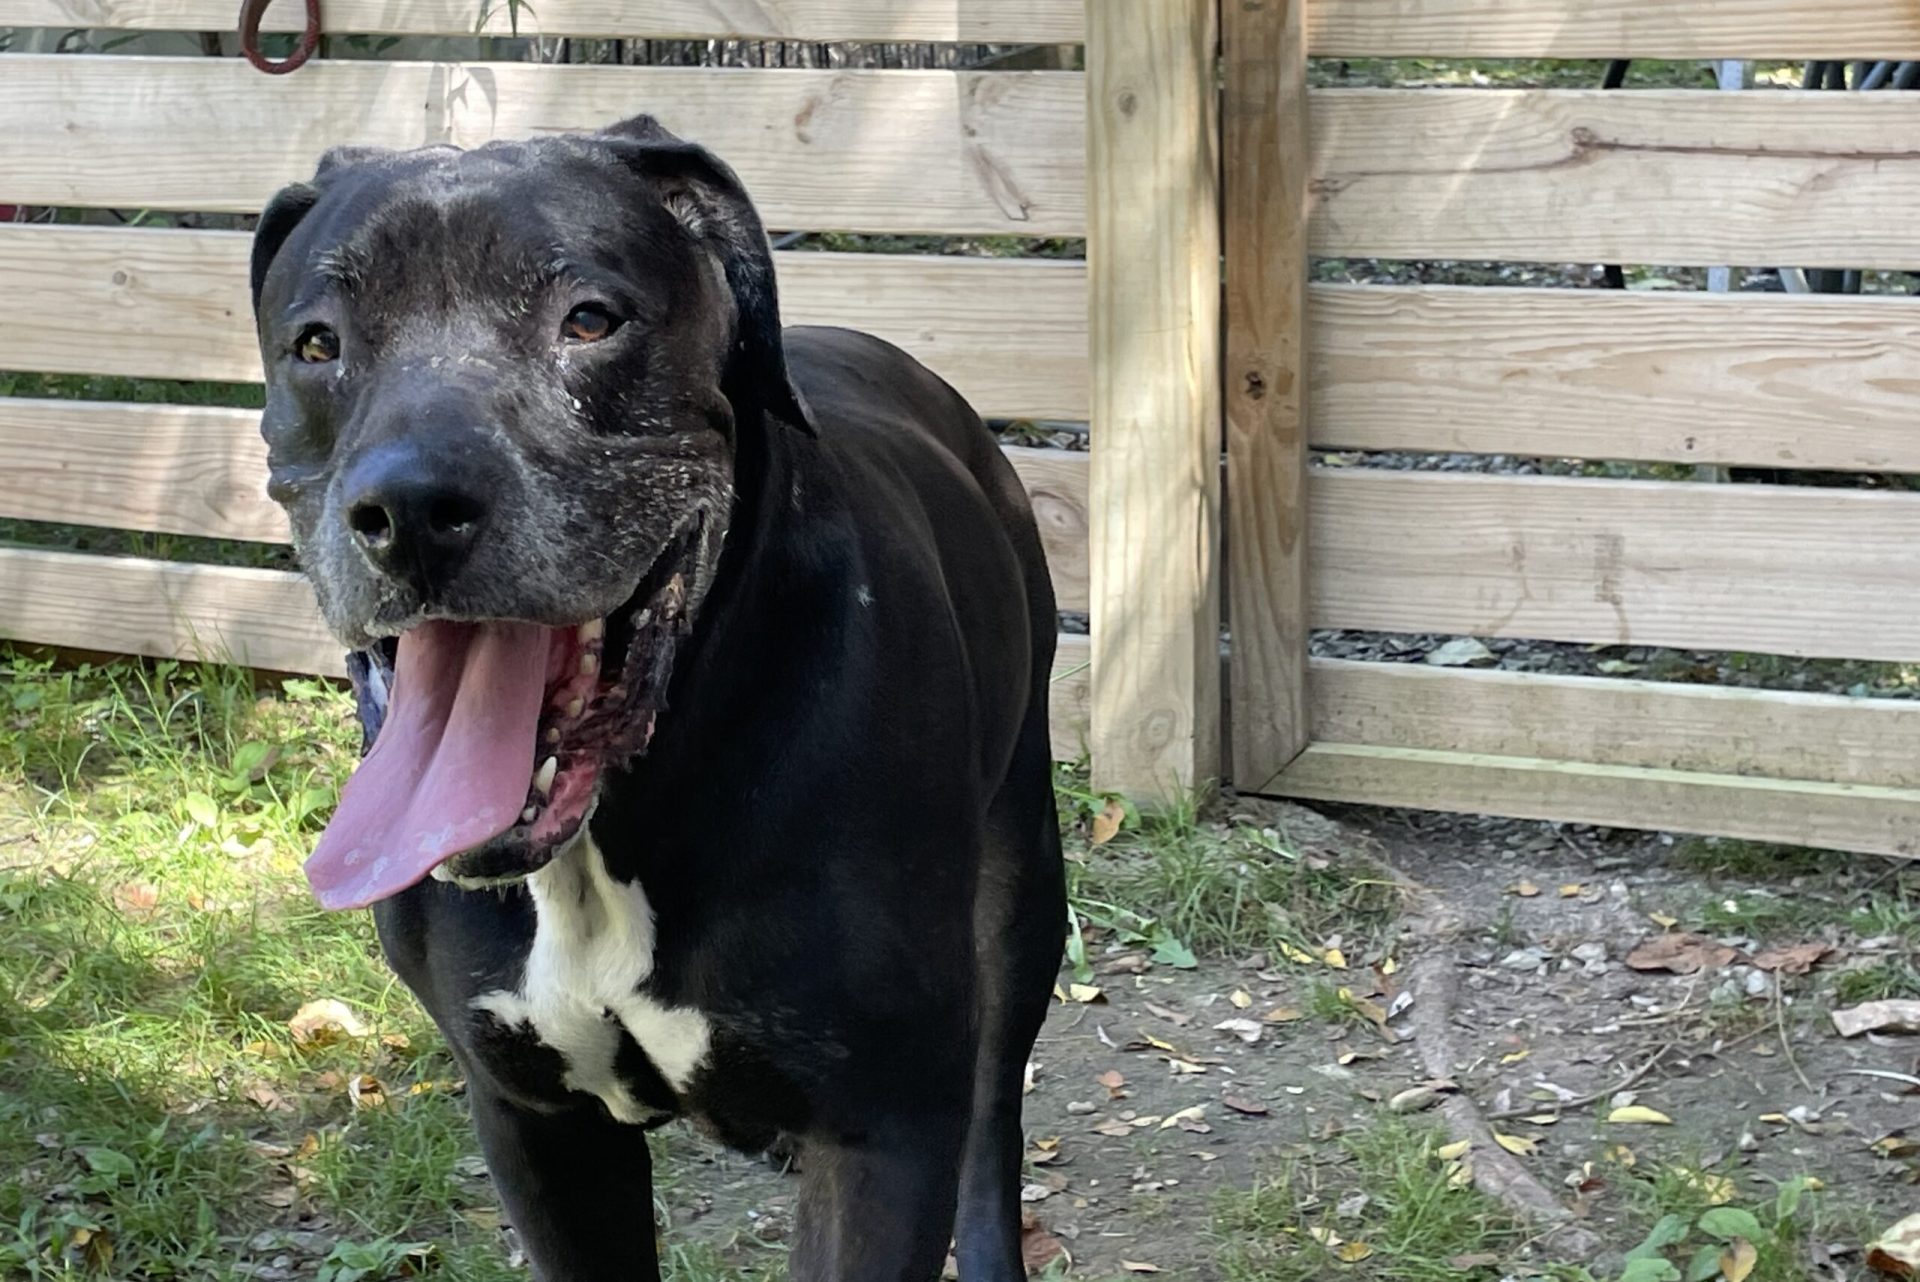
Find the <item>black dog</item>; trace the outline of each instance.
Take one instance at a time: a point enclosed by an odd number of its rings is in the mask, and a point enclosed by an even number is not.
[[[252,284],[267,379],[271,479],[330,627],[350,647],[370,746],[307,870],[329,907],[373,906],[389,960],[438,1021],[465,1069],[480,1142],[538,1277],[554,1282],[657,1278],[645,1127],[677,1114],[748,1150],[797,1139],[804,1172],[792,1276],[834,1282],[935,1279],[953,1237],[963,1277],[980,1282],[1020,1279],[1021,1076],[1049,997],[1065,920],[1046,716],[1055,608],[1033,517],[1015,475],[962,397],[896,348],[849,330],[780,329],[766,236],[736,177],[717,159],[641,117],[601,133],[461,150],[336,151],[265,210],[253,245]]]

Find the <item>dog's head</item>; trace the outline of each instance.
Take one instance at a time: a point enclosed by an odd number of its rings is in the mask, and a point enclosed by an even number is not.
[[[259,219],[250,277],[268,392],[262,427],[269,449],[270,495],[288,510],[297,550],[333,632],[395,670],[387,723],[308,869],[323,902],[343,906],[385,897],[459,855],[473,877],[535,869],[585,820],[601,771],[643,748],[673,645],[706,594],[729,515],[735,443],[747,432],[812,429],[785,367],[770,254],[761,225],[735,175],[716,158],[641,117],[598,134],[412,151],[340,149],[324,158],[313,181],[282,190]]]

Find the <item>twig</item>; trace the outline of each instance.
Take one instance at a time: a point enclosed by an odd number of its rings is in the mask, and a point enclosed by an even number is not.
[[[1793,1052],[1784,1019],[1783,976],[1774,976],[1773,988],[1776,1026],[1783,1054],[1794,1073],[1809,1095],[1818,1094],[1802,1070]]]
[[[1838,1075],[1858,1075],[1897,1081],[1916,1087],[1920,1087],[1920,1076],[1888,1070],[1868,1069],[1846,1069],[1839,1071]]]
[[[1593,1092],[1548,1106],[1561,1113],[1594,1103],[1601,1099],[1630,1088],[1645,1077],[1679,1043],[1671,1042],[1657,1049],[1638,1066],[1617,1082]],[[1486,1114],[1488,1120],[1507,1120],[1540,1112],[1541,1108],[1537,1106],[1503,1110]]]

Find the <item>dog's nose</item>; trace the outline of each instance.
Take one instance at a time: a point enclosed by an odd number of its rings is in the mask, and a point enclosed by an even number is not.
[[[481,484],[464,467],[439,463],[406,444],[391,444],[368,451],[350,471],[345,494],[345,518],[355,540],[375,567],[389,577],[410,582],[424,597],[451,581],[469,558],[486,524],[491,506]]]

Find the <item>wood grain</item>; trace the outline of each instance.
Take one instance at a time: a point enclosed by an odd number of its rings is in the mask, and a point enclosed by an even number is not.
[[[174,406],[0,398],[0,516],[226,539],[284,543],[289,536],[283,512],[265,497],[266,458],[255,411]],[[1007,452],[1033,503],[1061,609],[1084,610],[1088,605],[1087,454],[1058,450],[1009,448]]]
[[[1920,57],[1920,8],[1884,0],[1570,0],[1317,0],[1309,7],[1310,39],[1315,55],[1351,57],[1546,58],[1588,59],[1630,57],[1657,59],[1764,58],[1789,60]]]
[[[1271,792],[1305,799],[1406,807],[1690,833],[1908,857],[1920,852],[1920,790],[1768,779],[1406,748],[1316,744],[1308,748],[1274,783]]]
[[[261,378],[247,295],[247,236],[238,233],[81,227],[0,226],[0,369],[250,382]],[[1085,418],[1087,411],[1086,292],[1084,266],[1077,262],[898,255],[788,252],[777,254],[784,316],[789,323],[843,325],[877,334],[906,348],[955,385],[983,414],[994,417]]]
[[[1915,245],[1903,221],[1888,212],[1920,204],[1920,148],[1913,141],[1912,104],[1896,94],[1677,91],[1360,89],[1322,91],[1312,101],[1315,158],[1313,251],[1321,256],[1756,265],[1830,264],[1901,270],[1914,266]]]
[[[342,675],[345,652],[324,629],[311,589],[301,576],[287,572],[12,548],[0,550],[0,597],[8,606],[0,615],[0,635],[8,639],[139,655],[230,662],[267,669]]]
[[[1313,477],[1311,556],[1314,623],[1316,627],[1494,636],[1907,662],[1920,660],[1920,556],[1920,495],[1832,489],[1327,469]]]
[[[1920,471],[1920,302],[1907,298],[1759,294],[1645,293],[1620,291],[1327,285],[1310,291],[1311,422],[1314,445],[1332,449],[1417,450],[1855,470]]]
[[[1209,0],[1136,0],[1088,6],[1089,327],[1091,356],[1092,756],[1095,785],[1150,799],[1171,799],[1218,774],[1220,687],[1220,257],[1215,5]]]
[[[646,0],[543,0],[520,11],[517,30],[522,35],[593,35],[629,38],[723,37],[823,41],[1041,43],[1078,41],[1083,27],[1081,0]],[[231,31],[238,7],[225,0],[0,0],[0,26],[150,30]],[[480,32],[500,36],[516,31],[506,0],[483,4],[475,0],[327,0],[323,12],[324,28],[331,33],[462,35]],[[269,9],[263,30],[297,30],[303,19],[302,6],[285,0]]]
[[[286,182],[307,179],[324,149],[344,142],[404,148],[439,142],[472,147],[490,139],[593,130],[643,110],[718,153],[742,175],[769,228],[899,233],[1079,234],[1085,224],[1082,77],[1056,72],[833,71],[351,61],[315,62],[293,77],[265,77],[238,59],[10,54],[0,90],[0,202],[137,209],[255,210]]]
[[[1072,762],[1085,760],[1087,756],[1090,686],[1091,645],[1088,636],[1063,634],[1058,637],[1051,685],[1050,722],[1052,753],[1057,760]]]
[[[300,575],[284,572],[33,550],[0,548],[0,600],[9,604],[0,614],[0,639],[159,657],[228,661],[273,670],[343,676],[345,650],[323,629],[310,588]],[[1087,646],[1085,637],[1062,636],[1055,665],[1051,716],[1056,755],[1069,761],[1081,757],[1086,720]]]
[[[1223,4],[1224,87],[1222,103],[1225,300],[1226,543],[1230,564],[1232,776],[1252,787],[1278,773],[1307,743],[1307,450],[1308,342],[1306,327],[1308,140],[1304,0],[1270,0],[1257,4]]]
[[[1920,787],[1920,764],[1911,748],[1920,738],[1920,702],[1619,679],[1438,668],[1424,665],[1315,660],[1311,672],[1314,739],[1329,743],[1432,750],[1719,774],[1907,788]]]

